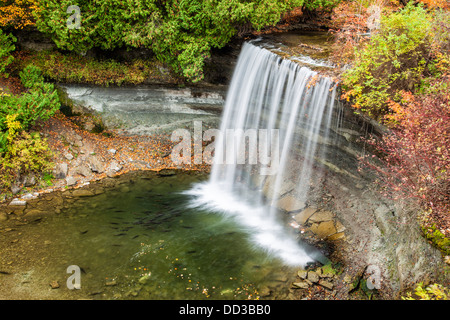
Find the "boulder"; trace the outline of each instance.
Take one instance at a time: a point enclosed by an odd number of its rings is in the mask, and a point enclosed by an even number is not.
[[[339,232],[337,233],[336,233],[328,237],[327,239],[333,241],[343,239],[345,238],[345,233],[343,232]]]
[[[66,153],[64,156],[66,159],[70,161],[71,160],[74,158],[72,154],[70,153]]]
[[[36,183],[36,179],[34,175],[32,174],[27,176],[26,176],[24,180],[24,186],[27,187],[31,187],[35,185]]]
[[[5,212],[0,212],[0,221],[3,221],[8,220],[8,214]]]
[[[45,213],[44,211],[36,209],[29,209],[31,210],[27,210],[26,209],[25,214],[27,217],[40,216],[44,215]]]
[[[11,188],[11,191],[13,195],[17,194],[21,191],[22,187],[20,184],[15,184],[17,183],[13,184],[12,183],[10,190]]]

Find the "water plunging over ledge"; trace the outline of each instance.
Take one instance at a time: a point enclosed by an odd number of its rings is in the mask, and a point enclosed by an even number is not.
[[[330,127],[335,124],[332,117],[335,102],[336,86],[329,78],[320,77],[318,73],[250,43],[244,43],[229,89],[221,121],[220,135],[215,144],[216,149],[210,180],[190,190],[190,194],[195,195],[192,206],[205,208],[232,217],[250,230],[254,244],[277,256],[290,265],[305,265],[309,262],[323,258],[311,252],[289,235],[278,219],[277,210],[277,202],[285,196],[287,184],[295,186],[289,195],[298,203],[303,203],[302,209],[307,199],[311,175],[314,169],[314,158],[319,153],[325,153],[325,148],[319,146],[317,137],[319,134],[323,142],[328,140]],[[238,133],[237,142],[245,138],[245,133],[257,129],[277,133],[279,143],[275,146],[276,139],[272,140],[270,157],[272,161],[268,167],[260,164],[240,164],[236,161],[228,162],[228,152],[227,129]],[[298,165],[291,165],[294,160],[299,160]],[[259,137],[258,144],[265,138]]]

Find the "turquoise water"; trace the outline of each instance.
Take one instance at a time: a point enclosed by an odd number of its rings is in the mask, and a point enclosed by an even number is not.
[[[251,245],[248,232],[240,227],[237,223],[216,213],[188,208],[189,196],[181,193],[200,180],[198,176],[177,174],[169,177],[154,177],[150,179],[136,179],[131,183],[126,183],[98,195],[76,199],[69,207],[57,215],[50,216],[34,227],[33,232],[51,235],[50,258],[46,272],[50,279],[59,278],[62,289],[66,290],[64,281],[71,275],[64,272],[69,265],[78,265],[81,269],[81,291],[92,297],[107,299],[257,299],[261,297],[261,290],[281,285],[279,272],[284,268],[281,262],[260,249]]]

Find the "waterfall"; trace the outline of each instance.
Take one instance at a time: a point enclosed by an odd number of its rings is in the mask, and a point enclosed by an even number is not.
[[[284,196],[288,195],[295,199],[300,205],[307,200],[311,176],[314,169],[315,158],[320,153],[324,156],[331,124],[336,92],[334,82],[328,78],[319,76],[316,72],[259,47],[247,42],[242,47],[228,92],[221,121],[220,133],[215,141],[215,153],[209,181],[194,187],[189,193],[195,196],[192,205],[206,208],[232,218],[247,229],[255,246],[262,248],[290,265],[305,265],[314,260],[310,251],[290,234],[279,218],[277,203]],[[247,158],[245,164],[235,159],[243,155]]]

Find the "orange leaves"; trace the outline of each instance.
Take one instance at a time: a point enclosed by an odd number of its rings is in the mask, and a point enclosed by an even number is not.
[[[11,26],[16,29],[23,29],[24,27],[31,26],[35,25],[35,21],[32,13],[40,11],[37,5],[37,0],[14,0],[11,4],[5,5],[0,5],[0,27]]]
[[[432,9],[437,8],[442,8],[446,9],[450,8],[450,6],[447,0],[418,0],[419,2],[423,3],[428,6],[427,7]]]

